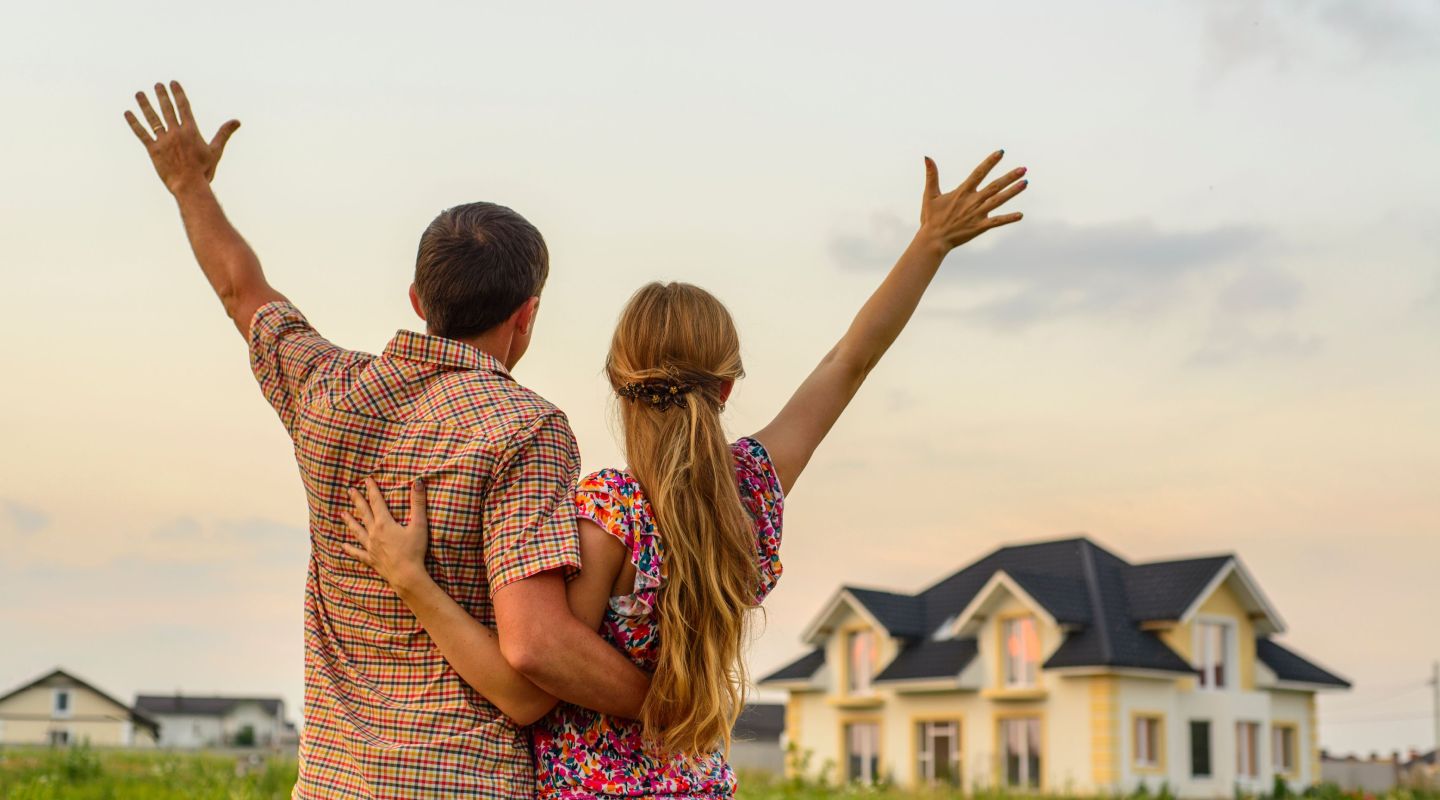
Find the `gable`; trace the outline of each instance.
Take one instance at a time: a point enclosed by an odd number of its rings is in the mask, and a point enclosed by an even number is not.
[[[1027,614],[1035,616],[1047,626],[1055,626],[1057,622],[1041,603],[1004,570],[996,572],[958,617],[947,632],[950,638],[974,637],[989,619],[1001,615],[1012,615]]]
[[[1214,577],[1203,591],[1179,618],[1179,622],[1190,622],[1200,615],[1218,615],[1246,621],[1260,636],[1283,632],[1285,625],[1238,559],[1231,559]]]

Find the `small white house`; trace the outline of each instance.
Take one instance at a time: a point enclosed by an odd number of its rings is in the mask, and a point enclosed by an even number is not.
[[[159,735],[159,727],[156,721],[76,676],[58,668],[0,696],[0,745],[41,745],[64,746],[87,743],[97,746],[146,747],[156,745]]]
[[[178,694],[164,695],[137,695],[136,708],[160,723],[159,743],[162,747],[183,749],[234,746],[279,747],[295,742],[295,727],[286,721],[283,700],[275,697],[190,696]]]

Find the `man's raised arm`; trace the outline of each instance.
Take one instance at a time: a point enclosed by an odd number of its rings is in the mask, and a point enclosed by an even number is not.
[[[205,275],[241,334],[248,338],[250,321],[257,309],[267,303],[285,298],[266,283],[258,257],[227,219],[210,185],[226,143],[241,123],[233,119],[223,124],[208,143],[202,137],[182,85],[172,81],[174,104],[164,84],[156,83],[155,92],[161,114],[157,114],[144,91],[135,95],[153,137],[130,110],[125,113],[126,120],[147,151],[159,177],[177,201],[191,247]]]

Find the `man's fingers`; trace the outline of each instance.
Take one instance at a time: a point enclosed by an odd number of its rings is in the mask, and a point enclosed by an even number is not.
[[[411,483],[410,492],[411,514],[409,527],[422,526],[428,525],[428,517],[426,501],[427,497],[425,484],[422,479],[418,479]]]
[[[989,183],[986,187],[978,192],[978,196],[982,201],[994,195],[1021,178],[1027,173],[1028,168],[1024,167],[1020,167],[1010,171]]]
[[[235,131],[240,127],[241,123],[237,120],[229,120],[221,126],[212,139],[210,145],[211,149],[217,158],[222,153],[226,144]]]
[[[925,186],[924,191],[926,200],[940,195],[938,168],[932,159],[927,156],[924,157],[925,173]]]
[[[353,505],[354,515],[367,527],[373,524],[374,520],[370,505],[363,494],[352,487],[348,492]]]
[[[159,103],[161,112],[166,123],[169,128],[175,128],[179,126],[179,122],[173,104],[164,83],[158,83],[154,85],[157,101]]]
[[[997,150],[980,163],[971,174],[958,188],[964,191],[973,191],[984,181],[986,177],[1003,156],[1004,150]]]
[[[373,568],[373,563],[368,552],[360,548],[355,547],[351,545],[342,543],[341,546],[345,553],[360,562]]]
[[[136,117],[133,112],[127,110],[124,115],[130,127],[139,140],[147,147],[155,142],[154,140],[144,128]]]
[[[978,210],[983,214],[988,214],[1025,190],[1028,186],[1028,180],[1023,180],[1014,184],[1004,191],[992,197],[981,204]]]
[[[178,81],[172,81],[170,85],[172,94],[178,110],[181,123],[185,125],[194,125],[195,121],[191,107],[184,89]]]
[[[981,228],[983,230],[999,227],[1017,222],[1023,218],[1023,213],[1016,212],[1000,216],[988,218],[982,223]]]
[[[148,96],[143,92],[137,92],[136,98],[141,108],[143,115],[153,131],[158,135],[164,132],[164,127],[159,117],[150,103]]]

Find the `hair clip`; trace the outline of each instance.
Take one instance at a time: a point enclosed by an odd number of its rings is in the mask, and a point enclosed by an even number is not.
[[[633,401],[644,402],[659,410],[664,411],[673,405],[682,407],[686,405],[686,396],[695,386],[691,383],[660,381],[627,383],[617,390],[618,396]]]

